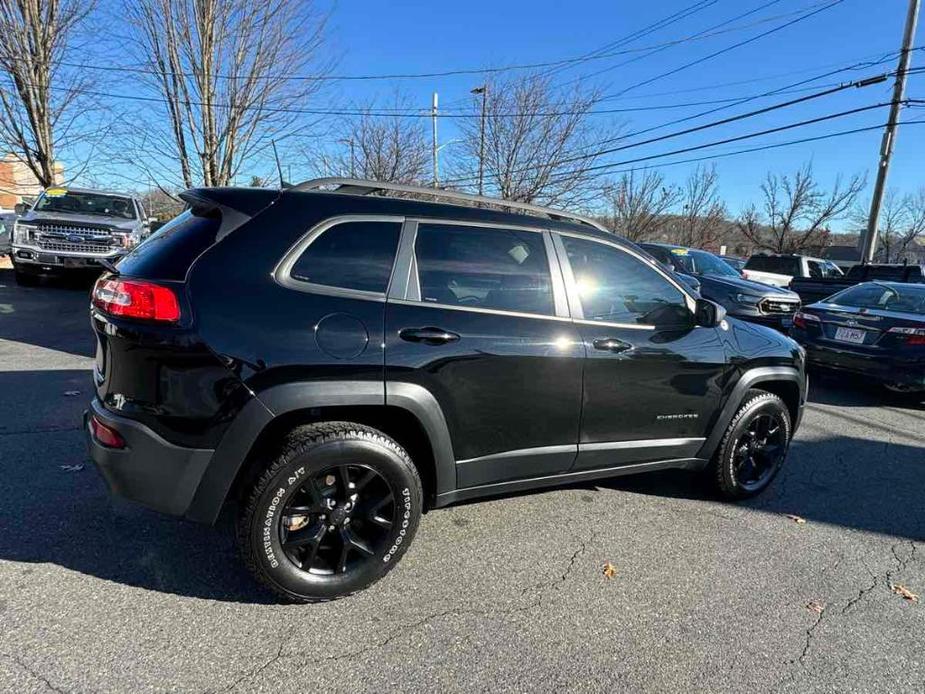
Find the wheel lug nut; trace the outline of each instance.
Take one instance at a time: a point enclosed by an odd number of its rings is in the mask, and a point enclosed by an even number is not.
[[[328,486],[333,486],[336,481],[336,477],[332,474],[330,474],[325,477],[325,484]]]
[[[327,527],[329,531],[333,531],[335,530],[335,526],[334,525],[331,525]]]

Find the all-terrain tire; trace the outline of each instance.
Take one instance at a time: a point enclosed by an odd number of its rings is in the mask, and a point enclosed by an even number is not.
[[[792,425],[789,411],[786,405],[779,396],[759,389],[752,389],[747,392],[742,404],[729,424],[711,463],[710,471],[713,484],[722,497],[732,500],[737,500],[755,496],[768,487],[780,470],[786,457],[792,433]],[[782,448],[772,464],[769,464],[765,476],[750,485],[740,478],[741,469],[737,467],[737,452],[740,452],[749,427],[755,422],[757,417],[769,416],[783,428],[781,434]]]
[[[274,455],[268,456],[263,471],[253,484],[239,513],[236,533],[240,553],[245,564],[258,581],[287,601],[308,603],[337,599],[361,590],[382,578],[400,560],[414,537],[422,511],[423,495],[420,476],[408,454],[397,442],[375,428],[348,422],[326,422],[297,427],[288,434]],[[284,516],[284,509],[318,481],[340,476],[342,469],[348,469],[346,480],[373,472],[382,495],[391,492],[394,498],[390,513],[390,526],[383,531],[374,545],[364,545],[372,552],[341,572],[336,565],[322,573],[309,562],[311,571],[301,568],[283,547],[283,533],[288,532],[291,516]],[[353,527],[341,526],[331,533],[331,543],[338,541],[336,533],[356,530],[358,525],[355,521]],[[324,515],[311,517],[323,526],[333,521],[333,511],[326,521]],[[360,528],[364,521],[358,518]]]

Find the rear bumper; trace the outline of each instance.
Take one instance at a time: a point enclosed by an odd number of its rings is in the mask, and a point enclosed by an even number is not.
[[[214,453],[213,449],[199,449],[180,447],[166,441],[147,426],[127,418],[115,415],[105,409],[95,398],[84,416],[84,428],[90,455],[103,477],[112,494],[167,514],[178,516],[186,515],[199,484]],[[89,425],[89,417],[95,417],[121,434],[128,445],[123,449],[115,449],[103,445],[92,435]]]
[[[808,363],[813,366],[854,373],[881,381],[908,385],[925,386],[925,359],[904,359],[882,355],[869,355],[835,347],[806,341],[803,345],[806,350]]]

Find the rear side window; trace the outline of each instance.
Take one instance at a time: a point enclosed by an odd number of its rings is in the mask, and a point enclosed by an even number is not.
[[[794,276],[800,276],[800,262],[798,258],[771,256],[753,256],[746,262],[745,269],[775,273]]]
[[[339,223],[326,230],[307,247],[292,267],[289,275],[296,280],[329,287],[385,294],[387,288],[400,236],[401,224],[397,222],[367,221]]]
[[[203,216],[188,209],[159,229],[119,261],[117,265],[121,274],[152,279],[181,280],[185,278],[187,271],[198,256],[215,242],[217,233],[221,223],[221,216],[216,211]]]
[[[542,235],[535,232],[483,228],[467,226],[420,224],[415,247],[422,302],[537,314],[554,315],[554,302],[549,266]]]

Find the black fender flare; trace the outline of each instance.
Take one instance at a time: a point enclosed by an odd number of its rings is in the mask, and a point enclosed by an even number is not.
[[[388,406],[401,408],[415,417],[427,434],[435,463],[436,494],[443,494],[456,488],[455,460],[448,428],[442,411],[434,396],[421,385],[406,383],[385,383],[378,381],[316,381],[284,384],[268,388],[249,401],[230,424],[207,466],[185,515],[188,519],[209,523],[215,522],[241,469],[258,437],[275,418],[290,412],[313,408],[340,406]]]
[[[795,383],[799,390],[800,396],[797,419],[792,422],[792,433],[796,432],[806,399],[806,392],[807,388],[805,376],[797,368],[785,366],[774,366],[772,367],[754,367],[743,372],[733,387],[708,437],[697,455],[699,459],[711,460],[726,430],[742,403],[748,390],[756,383],[771,381],[787,381]]]

